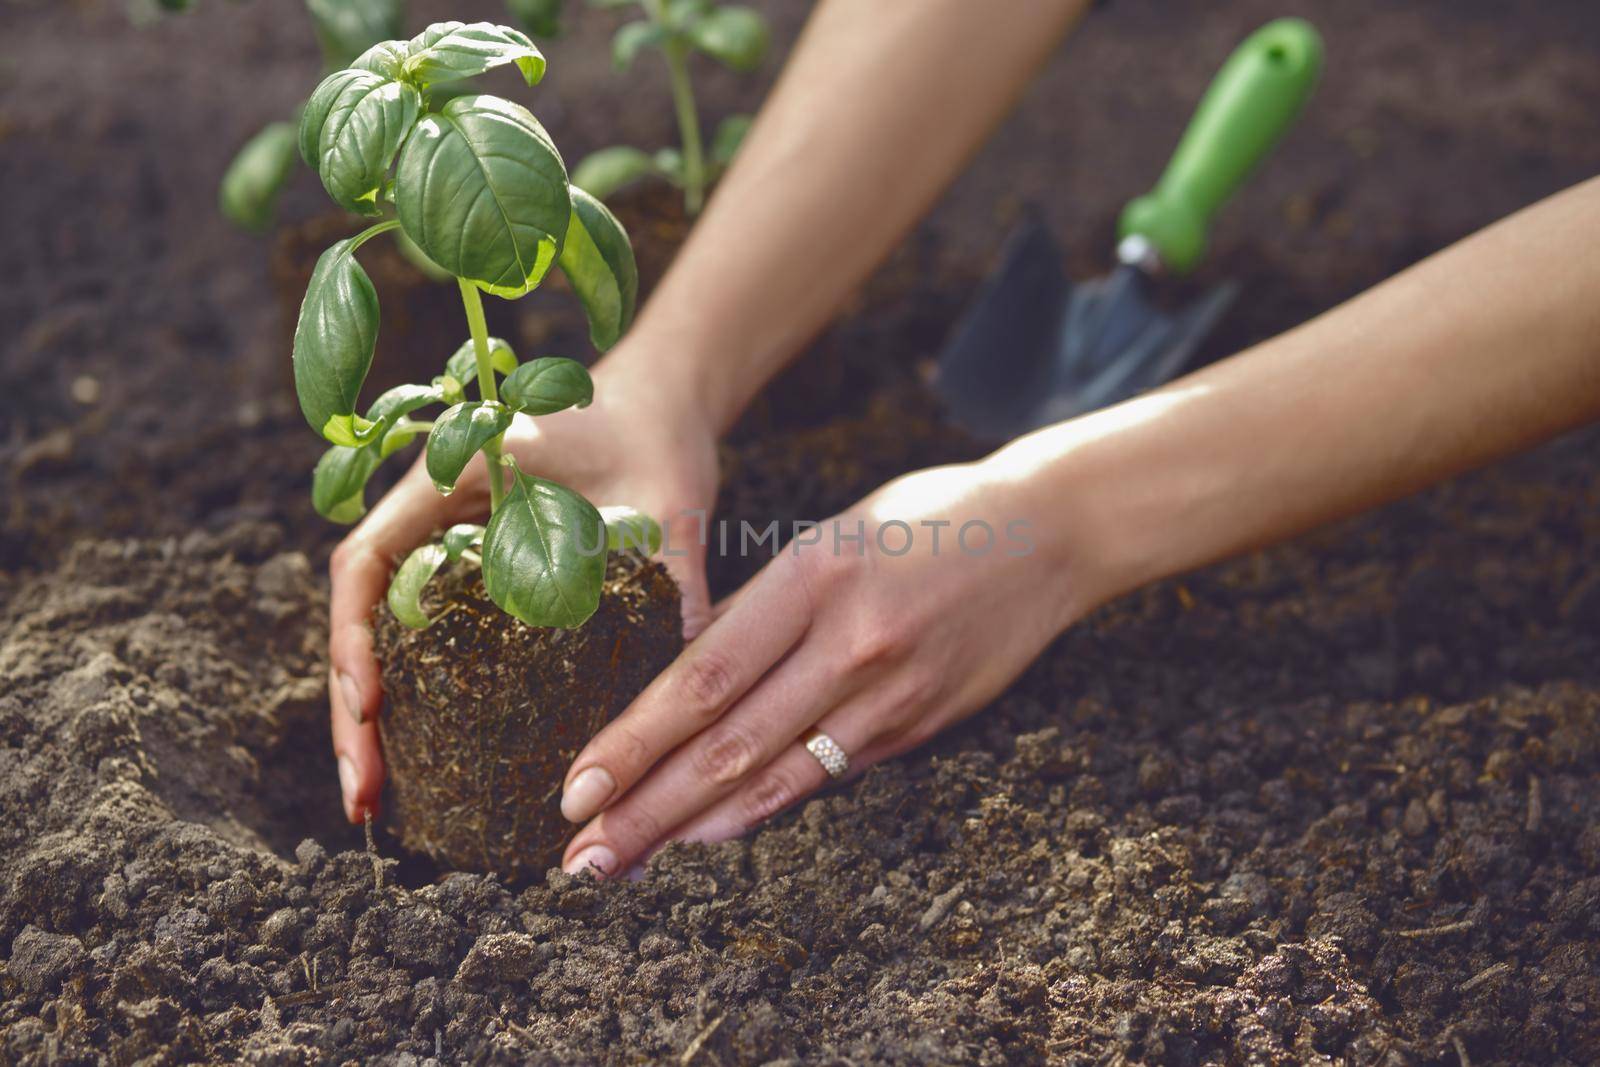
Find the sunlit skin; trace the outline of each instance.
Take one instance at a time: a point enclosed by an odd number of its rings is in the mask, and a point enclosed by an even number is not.
[[[1056,636],[1097,605],[1142,585],[1360,511],[1600,416],[1600,254],[1600,180],[1561,193],[1424,262],[1318,320],[1144,397],[1028,435],[974,464],[918,472],[892,482],[838,517],[850,532],[859,520],[869,532],[864,554],[820,547],[782,554],[725,604],[708,607],[700,553],[665,560],[686,590],[687,650],[576,758],[567,778],[562,811],[583,826],[566,853],[567,869],[621,875],[670,839],[716,840],[740,834],[827,783],[825,770],[798,742],[813,725],[833,736],[850,756],[852,773],[908,749],[985,706]],[[512,430],[505,445],[524,464],[606,503],[621,498],[666,517],[709,506],[716,482],[713,440],[937,192],[1076,15],[1079,4],[1023,5],[1037,22],[1014,35],[983,25],[958,2],[924,4],[910,26],[862,0],[823,3],[791,65],[831,68],[803,94],[787,76],[678,263],[628,339],[600,365],[596,407]],[[442,500],[414,473],[354,531],[334,562],[333,664],[356,679],[362,726],[334,684],[334,747],[347,762],[346,809],[355,820],[376,802],[382,778],[373,720],[381,701],[365,623],[394,556],[446,523],[483,514],[482,490]],[[933,555],[928,538],[900,557],[877,552],[870,530],[893,518],[917,527],[924,518],[1005,526],[1025,519],[1033,552]],[[963,139],[932,150],[908,90],[949,91],[921,74],[959,56],[971,70],[1002,70],[983,105],[962,85]],[[838,115],[871,114],[871,128],[830,134],[826,96],[841,78],[856,97]],[[890,185],[895,195],[836,221],[806,205],[850,202]],[[798,147],[821,142],[865,157],[805,151],[810,167],[793,164]],[[885,134],[911,122],[917,147]],[[917,151],[924,169],[902,171],[900,154]],[[698,529],[688,524],[672,540],[689,545]],[[887,70],[855,70],[874,56]]]

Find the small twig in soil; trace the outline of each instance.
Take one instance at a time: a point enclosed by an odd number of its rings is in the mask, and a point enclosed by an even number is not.
[[[381,891],[383,887],[383,873],[382,860],[377,851],[373,831],[373,821],[370,809],[365,812],[364,823],[364,829],[366,846],[372,865],[376,890]]]
[[[935,897],[918,922],[919,930],[925,932],[931,929],[945,917],[956,903],[965,890],[965,881],[957,883],[947,891]]]
[[[325,987],[294,992],[276,998],[276,1005],[280,1007],[290,1007],[324,1000],[346,994],[355,988],[352,982],[337,982]]]
[[[1464,1045],[1459,1035],[1452,1033],[1450,1039],[1459,1061],[1460,1067],[1471,1067],[1471,1062]]]
[[[680,1057],[679,1064],[683,1067],[687,1067],[698,1054],[704,1045],[720,1026],[724,1020],[725,1015],[719,1015],[698,1034],[690,1043]]]
[[[1499,962],[1487,968],[1458,986],[1458,992],[1467,993],[1511,971],[1511,964],[1504,962]]]
[[[1527,814],[1525,822],[1525,831],[1531,834],[1537,832],[1541,823],[1543,811],[1542,790],[1540,779],[1536,776],[1529,776],[1529,787]]]
[[[1396,931],[1397,936],[1404,938],[1418,939],[1447,936],[1472,929],[1476,922],[1471,919],[1463,919],[1458,921],[1432,927]]]

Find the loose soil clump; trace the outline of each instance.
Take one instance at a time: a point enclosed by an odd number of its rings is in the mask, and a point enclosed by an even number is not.
[[[429,583],[422,605],[434,622],[424,631],[405,627],[382,605],[375,634],[387,705],[379,720],[386,768],[385,815],[402,844],[450,869],[489,871],[517,880],[559,864],[561,849],[577,829],[560,816],[559,795],[566,771],[582,746],[673,660],[683,646],[680,600],[676,586],[662,567],[631,552],[612,554],[598,610],[580,629],[532,628],[506,615],[487,598],[478,569],[460,564]]]

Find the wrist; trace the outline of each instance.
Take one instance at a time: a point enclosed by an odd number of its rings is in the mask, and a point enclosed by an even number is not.
[[[599,390],[602,383],[614,393],[636,395],[654,407],[667,406],[686,417],[708,425],[714,437],[720,437],[739,417],[749,398],[738,379],[739,362],[725,345],[693,322],[672,323],[660,314],[645,314],[615,348],[602,357],[592,370]]]
[[[1090,434],[1075,433],[1071,422],[1013,441],[977,463],[981,476],[1005,500],[1008,511],[1026,522],[1040,574],[1060,575],[1064,625],[1070,625],[1102,605],[1156,577],[1148,558],[1145,531],[1127,529],[1119,510],[1126,507],[1130,491],[1138,493],[1124,472],[1119,476],[1114,455]]]

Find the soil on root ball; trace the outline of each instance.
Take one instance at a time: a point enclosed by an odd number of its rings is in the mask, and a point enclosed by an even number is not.
[[[559,813],[559,795],[566,770],[582,746],[682,650],[680,593],[663,567],[631,552],[612,554],[598,611],[578,629],[534,628],[507,616],[487,598],[478,568],[458,564],[430,584],[423,603],[434,623],[421,631],[404,626],[384,604],[378,612],[376,639],[387,703],[380,722],[387,776],[385,814],[400,843],[447,868],[489,871],[514,879],[540,873],[559,862],[561,850],[577,828]]]

